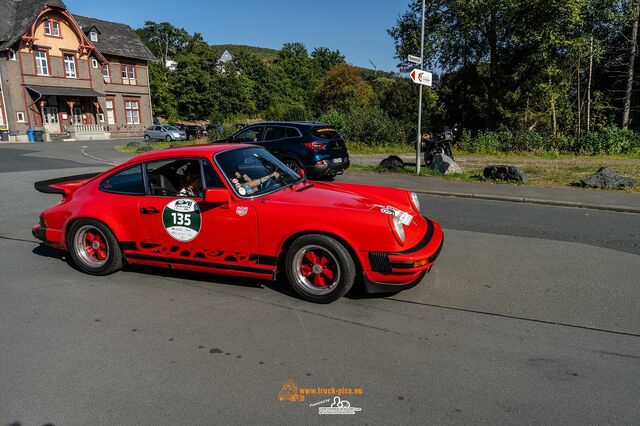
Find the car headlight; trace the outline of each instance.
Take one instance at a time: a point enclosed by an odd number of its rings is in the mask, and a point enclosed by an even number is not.
[[[397,236],[403,244],[405,244],[404,243],[406,239],[404,228],[404,226],[401,221],[399,217],[393,216],[392,221],[393,227]]]
[[[411,201],[416,211],[416,212],[420,213],[420,202],[417,194],[413,192],[408,193],[410,194]]]

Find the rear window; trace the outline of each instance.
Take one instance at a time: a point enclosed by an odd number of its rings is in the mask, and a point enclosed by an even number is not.
[[[114,174],[102,181],[99,188],[105,191],[125,194],[140,195],[145,195],[145,189],[142,172],[141,165],[137,165]]]
[[[334,127],[315,127],[311,129],[311,133],[316,137],[328,140],[342,139],[341,135],[338,132]]]

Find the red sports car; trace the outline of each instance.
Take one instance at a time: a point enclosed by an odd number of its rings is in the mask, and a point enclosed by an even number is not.
[[[394,292],[415,286],[431,268],[443,245],[443,234],[439,224],[421,215],[417,195],[404,190],[344,183],[311,182],[292,171],[263,148],[250,145],[209,145],[174,148],[142,154],[103,173],[61,178],[35,183],[36,190],[63,195],[61,202],[40,214],[40,223],[32,228],[33,235],[48,245],[68,251],[79,268],[89,274],[104,275],[115,272],[128,263],[274,280],[280,274],[285,274],[294,291],[309,301],[327,303],[342,297],[357,280],[363,280],[367,292]]]

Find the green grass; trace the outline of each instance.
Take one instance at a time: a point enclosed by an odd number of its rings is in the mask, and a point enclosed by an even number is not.
[[[147,147],[151,148],[151,150],[156,150],[174,147],[194,145],[208,143],[208,139],[195,139],[190,141],[174,141],[168,142],[164,141],[150,142],[140,142],[135,145],[127,144],[117,145],[113,148],[117,151],[133,154],[138,154],[147,151]]]
[[[406,144],[395,144],[391,143],[382,145],[370,145],[359,142],[347,141],[347,147],[350,154],[361,155],[377,155],[375,154],[394,155],[415,153],[414,147]]]

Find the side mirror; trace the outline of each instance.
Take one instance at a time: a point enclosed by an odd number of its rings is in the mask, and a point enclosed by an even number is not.
[[[205,202],[213,204],[230,204],[230,194],[227,189],[219,188],[208,188],[205,193]]]

